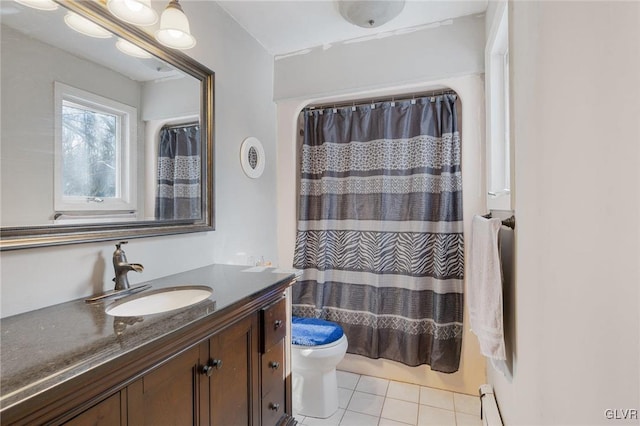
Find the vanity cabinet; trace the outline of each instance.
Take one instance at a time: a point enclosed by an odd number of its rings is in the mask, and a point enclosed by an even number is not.
[[[285,340],[288,321],[286,315],[286,301],[284,298],[261,310],[261,323],[262,327],[261,342],[261,381],[262,403],[261,412],[263,425],[274,425],[283,417],[286,407],[292,405],[285,400]]]
[[[206,347],[201,344],[186,351],[152,370],[125,388],[127,402],[125,411],[127,422],[124,424],[135,425],[195,425],[200,416],[199,409],[200,380],[198,374]]]
[[[127,402],[122,399],[126,397],[126,393],[118,392],[103,401],[97,404],[68,421],[64,423],[64,426],[114,426],[127,424],[126,412],[123,408]]]
[[[74,426],[93,425],[97,426],[188,425],[258,425],[267,426],[296,424],[291,415],[291,385],[286,373],[286,334],[289,322],[286,311],[285,285],[261,299],[251,300],[235,309],[224,311],[147,344],[100,367],[35,397],[33,401],[2,412],[2,424],[45,424]]]
[[[201,378],[209,377],[208,393],[210,422],[203,423],[214,425],[243,425],[260,424],[259,415],[254,408],[259,405],[258,359],[257,355],[258,339],[257,314],[253,314],[213,337],[209,341],[209,360],[203,369],[206,373]]]
[[[167,424],[174,425],[242,425],[259,424],[257,415],[253,412],[253,402],[259,400],[255,394],[258,387],[256,358],[257,344],[257,315],[253,313],[214,335],[207,340],[158,367],[127,387],[127,417],[129,425],[147,425],[151,426]]]

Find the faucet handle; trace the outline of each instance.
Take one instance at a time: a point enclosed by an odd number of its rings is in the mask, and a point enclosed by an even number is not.
[[[121,241],[115,244],[117,249],[120,249],[120,246],[123,244],[128,244],[128,241]]]

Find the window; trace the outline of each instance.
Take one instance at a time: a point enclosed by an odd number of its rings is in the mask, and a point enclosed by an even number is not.
[[[54,87],[55,95],[56,120],[55,206],[56,212],[91,211],[136,211],[136,181],[135,168],[136,160],[137,110],[127,105],[75,88],[56,82]]]
[[[490,210],[511,210],[511,178],[510,155],[509,104],[509,53],[508,30],[508,13],[507,2],[499,2],[497,8],[485,51],[486,77],[487,142],[487,202]]]

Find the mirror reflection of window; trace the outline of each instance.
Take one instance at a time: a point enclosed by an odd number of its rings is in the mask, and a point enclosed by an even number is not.
[[[102,199],[106,197],[113,198],[117,193],[116,189],[117,174],[121,166],[117,156],[119,141],[117,130],[120,121],[118,116],[103,112],[67,101],[63,101],[62,110],[62,148],[63,164],[62,187],[63,197],[83,197],[87,199]]]
[[[136,151],[135,144],[137,110],[133,107],[69,86],[56,82],[54,86],[56,103],[56,150],[55,211],[68,213],[94,211],[98,214],[105,211],[135,211],[135,173],[130,165],[135,164]]]

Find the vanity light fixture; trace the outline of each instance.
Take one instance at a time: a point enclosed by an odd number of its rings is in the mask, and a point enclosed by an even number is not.
[[[160,27],[155,33],[156,39],[163,45],[171,48],[183,50],[192,48],[196,43],[195,38],[191,35],[188,20],[177,0],[171,0],[163,12],[160,18]]]
[[[102,27],[83,17],[75,13],[70,11],[65,15],[64,20],[67,25],[72,29],[78,32],[87,36],[98,38],[110,38],[112,35],[112,33]]]
[[[130,56],[138,58],[151,58],[152,56],[150,53],[131,43],[121,38],[120,37],[116,43],[116,47],[122,52]]]
[[[115,16],[125,22],[140,26],[149,26],[154,24],[158,21],[158,16],[155,10],[152,8],[150,0],[107,0],[107,9]]]
[[[50,11],[58,9],[58,4],[50,0],[14,0],[18,3],[28,7],[40,10]]]

